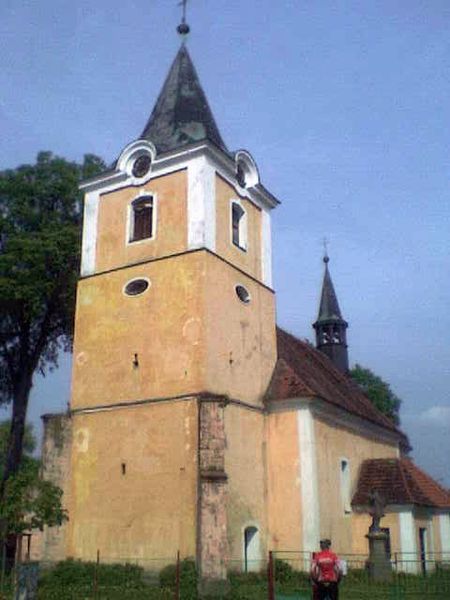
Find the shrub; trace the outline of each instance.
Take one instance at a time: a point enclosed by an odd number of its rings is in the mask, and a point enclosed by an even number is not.
[[[197,585],[198,579],[195,562],[193,559],[183,559],[180,563],[180,594],[183,600],[197,600]],[[159,577],[160,586],[163,588],[175,589],[176,581],[176,564],[171,564],[161,570]]]
[[[41,586],[52,588],[71,586],[92,586],[94,581],[96,570],[97,572],[97,580],[99,586],[103,585],[129,587],[143,587],[143,582],[142,577],[143,573],[143,569],[137,565],[125,564],[100,564],[97,566],[95,562],[83,562],[79,560],[69,559],[58,563],[53,568],[43,572],[40,579]]]
[[[294,570],[291,565],[287,562],[280,559],[275,559],[274,564],[274,571],[275,581],[278,583],[290,583],[294,578]]]

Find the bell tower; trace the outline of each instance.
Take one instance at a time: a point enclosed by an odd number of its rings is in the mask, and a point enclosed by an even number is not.
[[[348,349],[346,338],[346,330],[349,324],[343,319],[328,267],[329,258],[326,252],[323,260],[325,268],[319,311],[317,320],[313,325],[316,332],[316,345],[317,349],[326,354],[338,369],[343,372],[347,372],[349,368],[348,357]]]
[[[229,151],[222,138],[184,41],[174,60],[155,105],[140,137],[125,147],[110,170],[82,184],[85,195],[81,274],[78,287],[73,358],[71,410],[72,424],[71,481],[66,555],[92,560],[98,548],[106,558],[172,556],[178,548],[183,556],[199,556],[200,565],[210,577],[223,577],[227,538],[227,485],[242,502],[241,480],[225,473],[225,448],[235,448],[255,431],[262,432],[263,400],[276,360],[275,302],[271,272],[271,212],[279,202],[262,184],[255,161],[247,150]],[[255,476],[258,486],[264,476],[249,473],[245,480]]]

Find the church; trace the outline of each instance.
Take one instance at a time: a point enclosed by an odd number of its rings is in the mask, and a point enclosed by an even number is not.
[[[68,557],[94,561],[98,550],[103,560],[112,562],[165,560],[173,563],[178,549],[182,558],[195,557],[203,581],[224,580],[229,569],[261,570],[270,550],[312,553],[321,538],[331,538],[336,553],[368,555],[369,495],[376,489],[387,503],[382,525],[389,534],[391,552],[409,556],[450,555],[450,494],[408,458],[409,442],[403,432],[375,408],[348,375],[347,323],[342,316],[325,255],[323,287],[315,328],[316,346],[277,327],[272,272],[271,217],[281,203],[262,183],[257,164],[248,150],[229,151],[223,140],[188,51],[183,40],[141,136],[125,147],[109,170],[81,184],[85,194],[81,270],[77,295],[71,401],[67,414],[44,416],[43,474],[62,488],[70,520],[59,528],[44,530],[39,551],[43,560],[58,560]]]

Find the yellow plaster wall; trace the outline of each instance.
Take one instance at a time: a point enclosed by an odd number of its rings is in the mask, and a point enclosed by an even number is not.
[[[296,411],[289,411],[269,414],[267,418],[267,424],[268,440],[267,444],[268,460],[268,508],[269,516],[270,548],[276,550],[298,551],[302,546],[302,529],[301,486],[299,474],[297,415]]]
[[[251,411],[231,404],[226,407],[225,414],[226,439],[225,470],[228,476],[227,507],[229,554],[232,560],[232,567],[239,567],[243,558],[244,529],[248,526],[256,526],[260,533],[260,543],[261,559],[265,560],[266,552],[266,541],[265,536],[267,531],[266,506],[266,484],[265,419],[262,413]]]
[[[262,275],[261,262],[261,225],[262,221],[261,210],[245,198],[240,198],[232,186],[217,175],[216,180],[216,252],[223,257],[257,279],[261,279]],[[232,243],[231,200],[239,200],[247,213],[247,250],[243,251]]]
[[[187,250],[187,169],[156,178],[139,187],[130,187],[100,195],[98,218],[98,232],[96,250],[96,271],[102,271],[148,259],[180,252]],[[128,243],[129,233],[127,229],[128,216],[130,204],[139,194],[144,192],[155,196],[157,219],[153,238],[131,243]]]
[[[161,558],[173,562],[178,548],[183,556],[195,556],[197,473],[197,405],[196,400],[160,403],[73,416],[72,487],[67,555],[92,560],[99,549],[104,560],[140,558],[144,559]],[[126,474],[122,475],[122,463],[126,463]],[[152,568],[152,563],[146,563],[147,568]]]
[[[74,409],[206,391],[225,394],[248,402],[259,403],[269,383],[275,362],[275,317],[273,293],[205,250],[160,260],[80,280],[78,289],[72,382],[72,405]],[[122,292],[127,281],[137,277],[147,277],[152,284],[144,294],[132,298]],[[252,295],[252,302],[245,306],[234,293],[236,283],[244,283]],[[138,368],[134,364],[134,354],[138,355]]]
[[[202,289],[204,285],[204,253],[193,253],[141,265],[81,280],[78,289],[72,382],[72,409],[130,401],[178,395],[203,389],[204,347],[202,341],[204,322]],[[134,297],[126,296],[122,291],[126,282],[135,277],[148,277],[152,284],[144,294]],[[134,353],[138,354],[139,368],[133,365]]]
[[[367,548],[365,539],[352,534],[352,515],[344,515],[341,496],[340,463],[342,457],[349,461],[351,484],[351,498],[355,491],[361,463],[366,459],[379,458],[397,458],[397,446],[374,440],[336,425],[331,425],[316,417],[315,422],[319,491],[320,513],[320,536],[332,538],[335,550],[341,552],[348,552],[351,547],[355,553],[364,553],[363,548]]]
[[[205,356],[206,372],[206,389],[261,406],[263,397],[271,378],[276,360],[275,301],[274,293],[210,254],[206,255],[205,313],[207,317],[205,333],[207,351]],[[251,303],[243,304],[236,295],[235,288],[237,284],[245,285],[251,296]]]

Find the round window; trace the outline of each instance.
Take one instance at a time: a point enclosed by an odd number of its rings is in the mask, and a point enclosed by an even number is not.
[[[247,304],[250,302],[251,298],[249,293],[245,287],[241,285],[237,285],[235,289],[236,293],[238,297],[243,303]]]
[[[134,177],[140,178],[144,176],[148,173],[151,165],[151,156],[148,154],[143,154],[137,158],[134,162],[132,169],[132,173]]]
[[[126,295],[132,296],[136,296],[141,294],[147,290],[149,286],[149,281],[146,279],[134,279],[126,284],[124,291]]]

